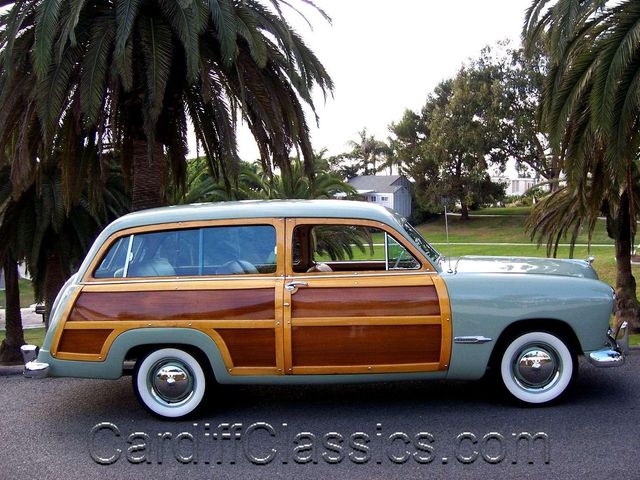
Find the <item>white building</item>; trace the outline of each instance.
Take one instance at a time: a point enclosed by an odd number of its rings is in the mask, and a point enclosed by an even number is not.
[[[351,178],[348,182],[364,199],[364,200],[391,208],[407,218],[411,215],[412,205],[411,190],[412,186],[410,181],[402,175],[368,175]]]
[[[538,183],[535,178],[515,177],[511,177],[504,175],[491,177],[491,180],[495,183],[500,183],[505,185],[506,187],[505,191],[507,196],[520,196],[525,194],[531,188]]]

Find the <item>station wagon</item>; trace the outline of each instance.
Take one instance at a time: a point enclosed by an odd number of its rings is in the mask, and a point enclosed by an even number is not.
[[[625,363],[626,328],[613,333],[609,327],[615,301],[613,288],[599,280],[589,261],[503,257],[462,257],[449,264],[405,219],[389,209],[364,202],[319,200],[315,201],[252,201],[168,207],[132,213],[114,221],[100,234],[77,273],[66,282],[52,307],[50,325],[42,348],[24,346],[25,376],[35,378],[62,376],[117,379],[133,364],[133,389],[144,407],[160,417],[177,418],[193,413],[215,382],[245,384],[349,382],[413,379],[479,379],[490,369],[513,398],[528,405],[553,402],[566,392],[576,374],[579,354],[598,367],[616,366]]]

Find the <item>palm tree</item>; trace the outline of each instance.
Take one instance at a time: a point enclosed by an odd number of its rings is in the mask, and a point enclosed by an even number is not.
[[[85,179],[84,185],[76,186],[80,191],[78,201],[66,208],[62,193],[64,180],[54,155],[52,161],[38,163],[31,185],[16,198],[12,194],[12,186],[10,180],[10,167],[6,166],[0,170],[0,259],[4,260],[7,300],[7,333],[6,340],[0,350],[0,361],[9,361],[21,358],[19,348],[24,342],[19,311],[19,293],[15,268],[18,260],[25,260],[33,281],[36,299],[45,302],[47,320],[56,295],[65,281],[77,268],[100,230],[110,222],[128,211],[129,198],[124,188],[123,179],[116,162],[112,160],[106,164],[108,169],[104,174],[105,182],[99,192],[90,187],[89,181]],[[95,201],[92,209],[89,198],[90,193],[100,198],[101,202]]]
[[[343,194],[348,197],[356,194],[355,190],[335,173],[328,171],[326,167],[326,162],[323,158],[323,152],[315,153],[314,170],[312,176],[307,175],[302,161],[298,158],[294,158],[290,161],[291,167],[288,175],[276,175],[263,171],[259,163],[253,163],[241,162],[237,183],[229,193],[221,182],[217,182],[210,176],[206,163],[200,158],[191,161],[188,169],[187,182],[188,188],[184,195],[173,196],[175,203],[190,203],[206,201],[218,201],[260,199],[323,199],[334,198],[336,194]]]
[[[12,179],[16,193],[26,189],[39,158],[50,158],[54,145],[67,144],[60,157],[63,176],[83,178],[87,171],[79,166],[76,151],[81,145],[97,145],[99,151],[115,149],[121,153],[123,166],[132,179],[133,210],[163,205],[169,177],[179,186],[184,180],[187,150],[187,126],[189,121],[206,156],[213,179],[222,181],[229,192],[237,172],[236,123],[239,116],[247,123],[259,147],[263,169],[269,171],[275,166],[288,173],[289,150],[294,147],[300,151],[310,174],[313,156],[303,104],[313,107],[311,89],[317,85],[326,95],[334,86],[320,61],[283,17],[282,7],[296,8],[284,0],[181,0],[67,0],[16,0],[9,11],[0,16],[0,155],[12,162]],[[309,0],[301,0],[305,3],[329,18]],[[74,192],[64,189],[65,196],[74,197]]]
[[[392,154],[388,145],[384,142],[376,139],[374,135],[369,135],[366,128],[365,128],[358,133],[358,140],[351,140],[347,143],[351,150],[341,155],[344,159],[356,161],[360,172],[364,175],[375,175],[379,170],[380,164],[387,157]],[[388,161],[383,165],[388,167]]]
[[[527,13],[524,33],[526,45],[542,40],[546,42],[552,63],[544,88],[541,116],[557,148],[566,153],[565,168],[568,186],[581,214],[572,224],[583,221],[593,229],[595,219],[603,210],[606,215],[608,231],[616,245],[617,274],[616,285],[619,320],[627,320],[638,329],[636,287],[630,264],[638,207],[635,181],[640,141],[640,77],[639,73],[640,39],[636,32],[640,25],[640,3],[626,0],[611,6],[605,0],[534,0]],[[537,208],[550,207],[548,201]]]

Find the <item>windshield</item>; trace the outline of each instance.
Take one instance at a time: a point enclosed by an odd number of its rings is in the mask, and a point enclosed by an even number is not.
[[[426,256],[437,266],[442,258],[443,258],[441,254],[427,242],[413,226],[407,221],[403,218],[402,225],[405,231],[413,240],[419,247]]]

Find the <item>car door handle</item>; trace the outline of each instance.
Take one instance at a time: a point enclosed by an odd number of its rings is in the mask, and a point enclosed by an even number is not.
[[[285,283],[285,288],[290,292],[293,294],[297,291],[299,287],[304,287],[308,286],[308,282],[300,281],[294,281],[286,284]]]

